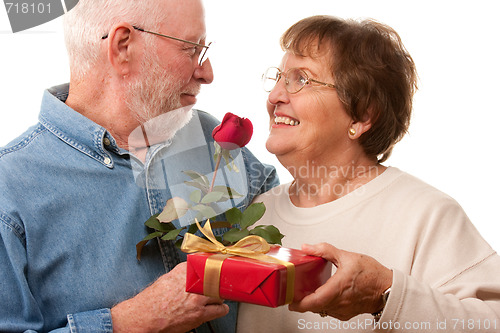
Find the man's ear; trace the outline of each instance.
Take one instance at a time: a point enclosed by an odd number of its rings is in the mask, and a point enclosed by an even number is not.
[[[110,31],[107,39],[108,45],[108,59],[111,65],[114,69],[117,75],[119,75],[123,77],[128,75],[130,72],[131,61],[133,58],[131,43],[133,39],[134,31],[133,26],[128,23],[117,23]]]

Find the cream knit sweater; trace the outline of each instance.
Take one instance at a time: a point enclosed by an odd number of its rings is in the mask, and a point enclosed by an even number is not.
[[[287,306],[272,308],[248,304],[240,304],[238,320],[238,332],[376,332],[500,332],[500,258],[481,236],[469,220],[462,208],[450,197],[410,175],[390,166],[386,171],[370,182],[338,200],[311,208],[298,208],[291,203],[288,193],[289,184],[282,185],[256,198],[254,202],[264,202],[267,210],[260,224],[274,224],[285,236],[282,246],[300,249],[301,244],[327,242],[341,249],[369,255],[394,271],[392,290],[381,319],[377,324],[369,313],[360,315],[344,323],[332,317],[322,318],[318,314],[290,312]]]

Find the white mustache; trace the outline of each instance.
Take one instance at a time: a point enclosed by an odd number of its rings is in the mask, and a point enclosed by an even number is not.
[[[201,87],[202,86],[198,86],[196,87],[188,90],[183,93],[184,94],[192,95],[196,96],[200,93]]]

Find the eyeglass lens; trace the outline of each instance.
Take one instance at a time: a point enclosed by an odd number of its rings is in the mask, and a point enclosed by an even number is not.
[[[262,78],[263,87],[266,92],[271,92],[272,90],[275,86],[279,79],[281,75],[281,73],[278,68],[272,67],[267,69]]]
[[[289,93],[295,93],[301,90],[305,85],[308,81],[308,77],[304,71],[296,68],[291,68],[286,74],[287,81],[286,84],[287,89]]]
[[[204,62],[208,59],[208,52],[213,43],[211,42],[206,46],[208,47],[203,47],[198,59],[198,65],[201,66],[205,63]]]
[[[282,76],[283,76],[285,80],[285,86],[286,90],[290,93],[295,93],[299,91],[307,84],[308,80],[307,74],[302,70],[297,68],[293,68],[289,69],[286,73],[282,73],[278,68],[272,67],[267,70],[263,76],[263,80],[264,90],[270,93]]]

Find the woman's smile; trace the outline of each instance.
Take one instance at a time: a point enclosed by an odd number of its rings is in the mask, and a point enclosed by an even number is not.
[[[277,125],[272,127],[277,127],[278,125],[297,126],[301,123],[297,120],[290,117],[284,116],[275,116],[274,120],[274,124]]]

